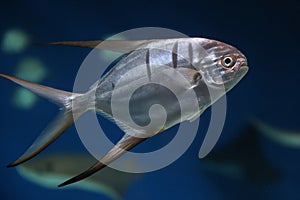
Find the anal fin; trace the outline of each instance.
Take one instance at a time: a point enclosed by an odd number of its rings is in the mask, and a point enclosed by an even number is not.
[[[102,169],[115,160],[125,153],[126,153],[126,151],[131,149],[140,143],[147,139],[148,138],[140,138],[125,134],[123,138],[103,157],[96,163],[91,167],[82,173],[60,184],[58,187],[60,187],[77,182],[90,176],[98,171]]]

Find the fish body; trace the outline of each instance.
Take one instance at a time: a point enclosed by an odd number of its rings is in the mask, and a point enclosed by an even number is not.
[[[199,109],[203,112],[212,103],[210,97],[209,91],[206,87],[216,87],[225,85],[225,92],[232,88],[237,82],[232,81],[233,76],[239,77],[235,73],[246,73],[247,69],[245,56],[235,48],[217,41],[200,38],[182,38],[178,39],[154,40],[140,46],[118,62],[89,92],[93,97],[86,97],[92,100],[84,100],[84,102],[92,102],[90,108],[95,109],[116,120],[111,109],[111,101],[113,91],[119,97],[127,97],[128,89],[136,84],[137,80],[144,79],[148,79],[150,84],[153,78],[157,77],[164,80],[158,80],[159,83],[164,83],[169,77],[172,84],[181,80],[174,80],[168,73],[168,68],[173,69],[185,78],[191,84],[192,88],[184,88],[179,91],[179,96],[184,96],[187,90],[194,90],[197,97]],[[140,123],[144,124],[149,121],[149,117],[145,115],[145,110],[155,103],[164,105],[165,109],[172,118],[168,120],[163,128],[166,129],[182,121],[188,120],[195,115],[194,110],[184,116],[180,115],[180,107],[173,105],[177,102],[172,98],[172,94],[166,94],[166,88],[153,84],[151,86],[145,87],[132,97],[135,106],[130,108],[132,118],[139,119]],[[225,55],[231,55],[235,57],[237,66],[243,67],[233,67],[231,71],[217,63]],[[124,74],[128,75],[122,83],[123,85],[116,89],[119,80],[123,78]],[[119,98],[116,105],[124,105],[125,99]],[[225,93],[220,93],[221,97]],[[225,77],[221,77],[223,73]]]
[[[94,48],[100,48],[127,53],[121,60],[84,94],[71,93],[43,86],[6,75],[0,75],[9,79],[44,97],[48,98],[61,106],[62,110],[58,116],[41,134],[23,155],[8,166],[15,166],[33,157],[44,149],[58,137],[81,115],[88,110],[95,110],[116,122],[125,133],[123,137],[107,154],[88,170],[60,185],[61,186],[75,182],[87,177],[109,164],[128,150],[150,137],[183,121],[189,120],[191,121],[200,116],[203,111],[219,98],[235,86],[248,70],[246,57],[234,47],[218,41],[201,38],[177,38],[173,39],[130,41],[105,41],[101,42],[97,41],[75,42],[57,42],[52,44],[77,46]],[[166,111],[166,116],[156,112],[150,118],[147,111],[155,104],[163,105]],[[127,101],[130,108],[129,119],[121,115],[116,115],[114,111],[123,109],[128,106]],[[165,120],[165,116],[167,120],[160,126],[150,129],[147,125],[152,120],[160,122]],[[182,109],[176,98],[181,99],[186,108],[196,106],[198,109]],[[189,94],[195,94],[197,104],[192,106],[193,103]],[[212,99],[210,94],[211,90],[219,91],[217,96]],[[130,120],[131,119],[140,126],[135,126]],[[131,95],[132,88],[137,88]],[[173,91],[167,91],[173,87]],[[174,98],[174,90],[176,94]]]

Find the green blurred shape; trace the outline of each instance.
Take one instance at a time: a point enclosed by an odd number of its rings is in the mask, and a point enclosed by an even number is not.
[[[1,47],[2,51],[3,51],[7,53],[19,53],[23,51],[28,45],[29,41],[29,36],[23,31],[19,29],[11,29],[4,33],[2,40]]]
[[[257,119],[253,122],[254,125],[260,132],[273,141],[277,142],[277,143],[290,148],[300,148],[300,131],[296,131],[288,130],[283,129],[272,126]]]
[[[26,89],[22,88],[17,88],[13,96],[13,103],[16,107],[24,109],[28,109],[32,108],[35,104],[37,100],[37,96],[30,91]]]
[[[52,189],[58,189],[57,185],[74,175],[79,173],[96,162],[98,160],[87,154],[77,153],[57,152],[52,154],[49,154],[43,157],[39,157],[23,164],[17,167],[18,173],[24,178],[40,186]],[[119,200],[123,199],[123,196],[130,184],[141,176],[138,174],[132,174],[123,172],[107,167],[101,171],[86,179],[68,186],[67,188],[72,188],[95,192],[108,197],[113,200]],[[138,166],[137,162],[133,160],[125,160],[120,160],[120,165],[127,166]]]
[[[39,60],[35,58],[26,58],[22,60],[17,67],[16,71],[15,76],[29,81],[35,82],[39,82],[43,80],[47,75],[47,70],[43,63]]]
[[[35,58],[24,58],[19,64],[16,69],[15,76],[22,79],[33,82],[37,83],[42,81],[47,75],[47,70],[43,63],[39,60]],[[22,88],[17,88],[14,93],[13,98],[13,104],[18,108],[25,109],[29,109],[33,107],[37,101],[37,96],[33,93],[26,89]]]

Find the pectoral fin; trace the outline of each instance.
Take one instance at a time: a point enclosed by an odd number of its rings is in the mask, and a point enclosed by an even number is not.
[[[65,41],[57,42],[43,43],[46,45],[55,45],[74,46],[81,47],[94,48],[98,48],[106,50],[114,51],[123,53],[127,53],[132,51],[145,44],[150,42],[154,40],[131,40],[133,41],[127,40],[96,40],[94,41]]]
[[[59,185],[59,187],[60,187],[73,183],[77,182],[90,176],[103,168],[125,153],[126,151],[131,149],[137,145],[138,144],[147,139],[148,138],[139,138],[129,135],[126,134],[107,154],[91,167],[82,173],[70,179]]]

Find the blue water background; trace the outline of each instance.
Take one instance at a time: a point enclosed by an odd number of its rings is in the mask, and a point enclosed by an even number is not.
[[[300,4],[295,1],[286,1],[279,3],[272,1],[249,1],[245,2],[235,1],[130,1],[39,1],[30,0],[26,1],[10,1],[0,3],[0,35],[10,28],[21,28],[30,34],[34,42],[101,39],[107,35],[133,28],[150,26],[170,28],[192,36],[212,38],[223,41],[239,48],[247,56],[250,68],[247,75],[227,96],[228,110],[225,126],[217,148],[227,144],[251,118],[256,117],[276,126],[288,129],[300,130],[299,119],[299,83],[300,78],[299,55],[299,20]],[[256,187],[246,182],[238,182],[220,177],[216,181],[201,171],[201,160],[197,157],[203,136],[200,132],[192,145],[182,157],[170,166],[162,170],[145,174],[142,178],[132,183],[124,195],[124,199],[205,199],[209,200],[230,199],[300,199],[300,155],[300,150],[283,148],[268,140],[262,140],[263,152],[270,163],[280,169],[283,176],[279,181]],[[18,175],[14,169],[4,167],[24,151],[43,128],[57,113],[58,107],[41,98],[32,110],[21,110],[14,107],[11,102],[14,85],[1,78],[0,83],[1,87],[0,164],[0,199],[44,199],[106,199],[105,196],[78,190],[49,190],[28,182]],[[41,84],[71,91],[77,70],[89,51],[85,49],[75,48],[31,46],[20,54],[10,54],[0,53],[0,73],[13,74],[15,66],[23,57],[37,57],[48,67],[50,74]],[[70,127],[66,133],[47,149],[47,153],[62,151],[85,151],[74,127]],[[161,144],[168,140],[168,136],[161,136],[148,141],[139,148]],[[208,123],[209,113],[204,113],[201,123]]]

